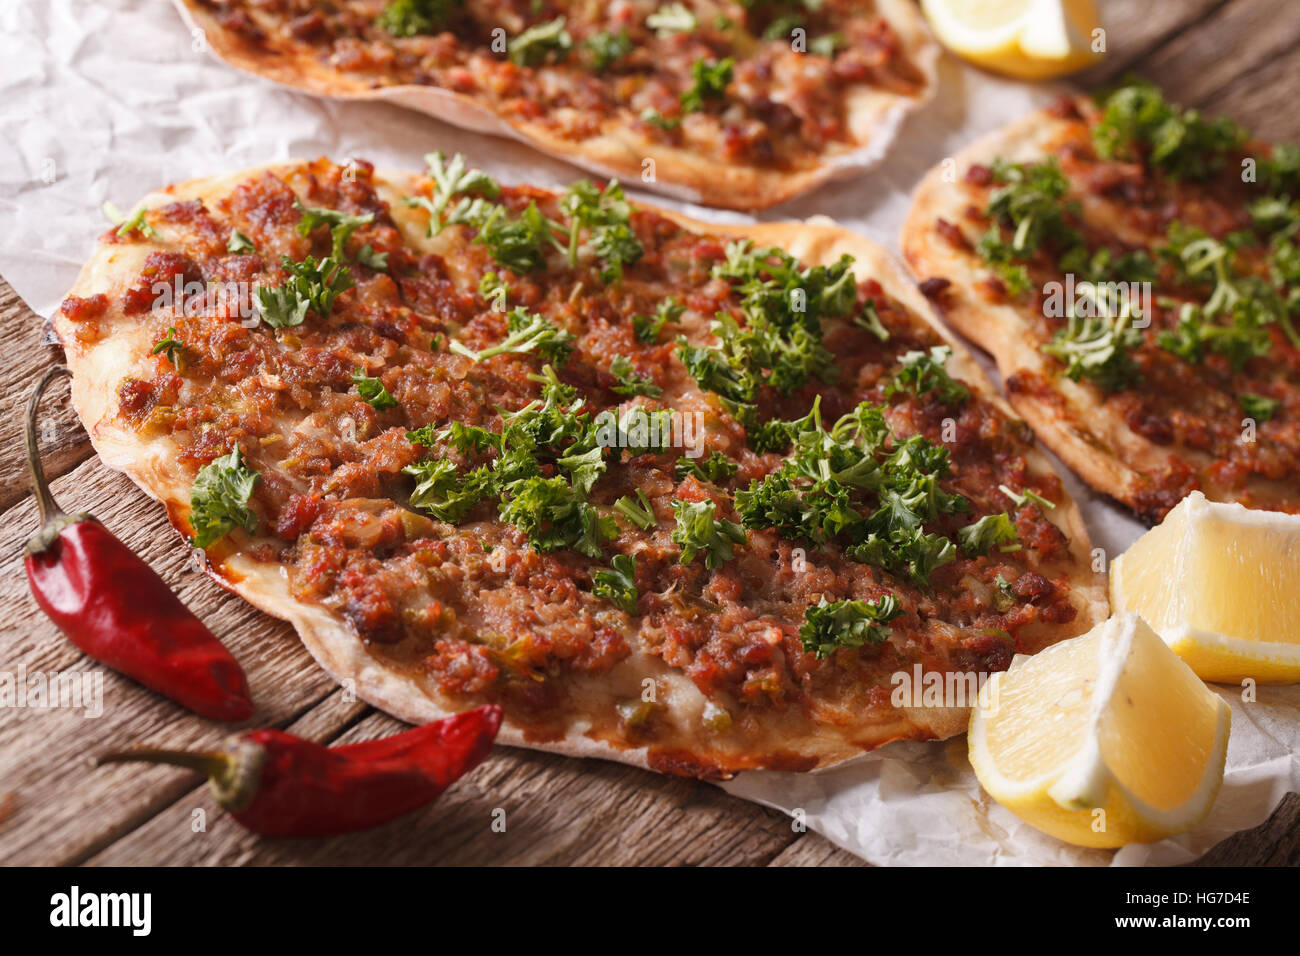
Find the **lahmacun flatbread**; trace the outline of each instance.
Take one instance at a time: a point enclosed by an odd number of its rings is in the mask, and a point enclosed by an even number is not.
[[[427,174],[376,174],[367,163],[293,162],[187,182],[151,195],[101,241],[53,321],[74,373],[72,399],[101,457],[165,505],[172,525],[206,551],[207,568],[226,587],[293,626],[321,665],[379,708],[416,723],[492,700],[506,707],[503,742],[709,778],[755,767],[810,771],[899,739],[940,739],[964,730],[969,702],[914,687],[899,699],[899,674],[971,681],[1104,619],[1108,605],[1079,513],[1022,422],[1013,417],[967,354],[947,336],[902,268],[870,241],[830,225],[788,223],[718,228],[626,201],[617,186],[578,182],[565,194],[499,184],[457,158],[433,154]]]
[[[689,200],[739,209],[761,209],[807,191],[834,176],[860,170],[883,157],[905,115],[932,96],[938,49],[911,0],[857,0],[663,3],[641,0],[614,3],[451,0],[176,0],[177,6],[223,60],[240,68],[318,95],[392,102],[477,131],[508,135],[605,176],[614,176]]]
[[[1295,325],[1300,268],[1294,245],[1300,214],[1289,197],[1300,196],[1300,151],[1253,141],[1237,126],[1170,105],[1151,85],[1128,85],[1099,99],[1068,99],[995,133],[929,174],[918,189],[901,239],[906,260],[930,287],[944,317],[961,333],[995,357],[1011,403],[1048,446],[1092,487],[1121,501],[1148,522],[1157,522],[1184,496],[1197,488],[1213,499],[1290,512],[1300,510],[1300,340]]]

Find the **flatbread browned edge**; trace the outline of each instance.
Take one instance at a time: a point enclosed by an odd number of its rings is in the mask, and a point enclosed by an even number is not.
[[[977,283],[990,273],[976,251],[957,249],[938,233],[935,224],[939,217],[961,226],[970,200],[959,181],[973,163],[989,164],[997,157],[1019,162],[1039,160],[1070,121],[1040,110],[978,141],[955,156],[955,168],[944,163],[929,172],[918,187],[900,237],[904,258],[919,279],[944,278],[951,282],[941,298],[940,313],[959,332],[993,357],[1012,405],[1048,447],[1090,487],[1123,503],[1149,524],[1161,518],[1158,506],[1143,494],[1154,487],[1151,478],[1184,461],[1202,470],[1212,459],[1200,450],[1155,444],[1132,430],[1122,416],[1107,406],[1104,393],[1091,383],[1070,381],[1057,361],[1043,355],[1034,343],[1021,305],[985,301],[977,292]],[[1246,485],[1251,507],[1295,506],[1295,491],[1283,483],[1256,479]],[[1242,492],[1216,483],[1202,471],[1202,488],[1213,500],[1238,500]],[[1112,217],[1106,219],[1127,241],[1146,246],[1150,239]],[[1095,198],[1078,192],[1085,215],[1107,216],[1107,207]],[[1046,382],[1047,388],[1033,388],[1034,381]]]
[[[809,168],[793,171],[731,164],[678,147],[646,141],[629,128],[608,130],[600,136],[576,142],[552,134],[543,124],[507,120],[471,97],[436,87],[406,84],[374,88],[345,73],[330,69],[310,55],[282,57],[257,48],[223,27],[195,0],[172,0],[191,29],[201,30],[214,53],[231,66],[289,87],[330,98],[390,102],[473,131],[514,138],[538,150],[607,177],[687,201],[740,210],[758,211],[809,191],[832,178],[857,173],[882,159],[907,114],[932,98],[937,81],[938,47],[913,0],[878,0],[878,6],[899,35],[908,58],[923,74],[927,83],[919,96],[908,97],[859,84],[848,92],[848,124],[853,145],[835,147]],[[643,179],[645,159],[654,159],[654,179]]]
[[[376,707],[410,723],[425,723],[448,714],[415,683],[381,665],[343,623],[321,607],[299,603],[291,595],[285,569],[252,561],[238,549],[244,533],[238,531],[206,551],[206,571],[222,585],[265,612],[291,623],[312,655],[334,679]],[[114,343],[99,363],[78,344],[70,321],[57,311],[53,322],[73,370],[72,401],[104,463],[125,473],[150,496],[164,504],[173,527],[186,536],[190,478],[175,467],[174,455],[162,439],[152,443],[110,421],[123,363],[133,354],[131,342]],[[866,238],[829,224],[788,222],[745,226],[717,226],[656,209],[684,227],[704,233],[782,246],[808,264],[831,263],[847,252],[855,257],[857,275],[877,279],[892,298],[898,299],[954,347],[948,368],[987,400],[1012,415],[963,346],[946,331],[901,265],[885,250]],[[1049,516],[1069,537],[1069,582],[1078,616],[1067,625],[1032,624],[1021,632],[1022,641],[1035,650],[1087,630],[1107,616],[1109,607],[1104,578],[1091,571],[1088,535],[1076,505],[1066,496]],[[726,776],[688,758],[667,766],[663,757],[652,759],[652,747],[624,749],[574,733],[561,740],[532,740],[507,721],[499,734],[502,743],[582,757],[600,757],[640,766],[701,776]],[[68,294],[84,297],[108,289],[119,290],[132,281],[152,243],[135,242],[128,245],[100,243]],[[877,747],[898,739],[944,739],[966,730],[968,708],[902,708],[898,719],[857,734]],[[144,206],[215,195],[261,169],[285,175],[300,164],[280,163],[180,184],[145,198]],[[394,207],[397,196],[410,193],[416,177],[410,174],[375,174],[376,186]],[[818,769],[861,755],[864,748],[844,746],[821,754]],[[1028,458],[1032,473],[1051,473],[1051,464],[1035,449]],[[147,351],[148,345],[138,341],[133,348]]]

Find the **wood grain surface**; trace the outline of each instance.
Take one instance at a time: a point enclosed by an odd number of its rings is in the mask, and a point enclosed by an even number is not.
[[[0,671],[76,672],[103,681],[103,715],[91,720],[73,709],[6,709],[0,719],[0,863],[117,865],[366,864],[515,864],[853,866],[863,862],[812,833],[797,833],[784,815],[729,796],[714,787],[608,763],[501,748],[433,807],[378,830],[329,840],[267,841],[250,836],[214,806],[201,779],[188,771],[124,765],[92,770],[87,757],[119,745],[146,741],[176,746],[212,744],[227,732],[89,661],[62,637],[29,597],[22,565],[22,545],[37,523],[21,453],[22,409],[38,372],[59,359],[57,348],[43,344],[43,324],[0,278],[0,332],[8,363],[0,399]],[[316,667],[289,627],[254,610],[201,575],[159,509],[125,478],[102,467],[66,402],[66,384],[49,392],[42,447],[56,496],[95,514],[147,560],[232,649],[249,674],[258,711],[250,725],[281,727],[323,742],[363,739],[397,731],[401,724],[348,696]],[[1300,4],[1267,0],[1102,0],[1109,51],[1105,62],[1079,79],[1083,86],[1101,85],[1133,72],[1148,77],[1182,102],[1229,114],[1267,139],[1300,140]],[[1291,794],[1266,824],[1220,843],[1200,863],[1300,865],[1300,798]]]

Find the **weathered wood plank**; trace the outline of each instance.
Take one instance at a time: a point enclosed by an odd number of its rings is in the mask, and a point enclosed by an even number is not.
[[[1178,0],[1174,2],[1123,2],[1108,0],[1099,5],[1103,25],[1106,30],[1107,54],[1103,62],[1094,68],[1080,75],[1079,80],[1088,86],[1110,83],[1132,70],[1154,50],[1185,31],[1194,32],[1205,18],[1227,4],[1228,0]]]
[[[767,865],[778,867],[806,867],[839,866],[860,867],[869,865],[858,857],[838,847],[820,835],[809,831],[794,842]]]
[[[753,865],[775,858],[795,838],[784,815],[736,799],[708,785],[666,777],[603,761],[571,759],[510,748],[498,748],[487,761],[426,809],[373,831],[323,840],[266,840],[250,835],[218,810],[206,788],[193,790],[153,818],[88,861],[91,865],[183,864],[190,865],[261,865],[442,864],[465,865]],[[403,726],[385,715],[373,713],[339,738],[340,743],[398,732]],[[207,818],[207,832],[191,832],[197,809]]]
[[[41,373],[62,357],[59,348],[42,344],[43,320],[29,309],[6,282],[0,277],[0,339],[5,346],[7,372],[0,384],[0,510],[9,507],[30,491],[23,449],[24,409],[34,383]],[[47,392],[43,406],[41,451],[47,475],[57,477],[94,454],[85,432],[67,400],[68,388],[65,381],[53,384]]]
[[[1231,84],[1260,86],[1279,108],[1294,104],[1295,85],[1255,77],[1257,72],[1273,65],[1277,59],[1294,50],[1300,42],[1300,3],[1278,3],[1274,0],[1234,0],[1215,10],[1192,29],[1175,36],[1137,64],[1137,72],[1155,81],[1183,104],[1202,106],[1214,103],[1215,94]],[[1260,112],[1258,119],[1267,120],[1271,118]],[[1248,118],[1233,116],[1244,123]],[[1278,113],[1295,111],[1283,108]]]
[[[131,830],[194,786],[185,773],[161,771],[144,786],[138,768],[119,767],[93,771],[85,766],[89,756],[143,739],[164,740],[179,747],[208,742],[226,732],[226,726],[203,720],[86,658],[58,632],[30,597],[21,557],[22,545],[37,523],[30,497],[0,515],[0,553],[8,557],[0,569],[0,672],[48,675],[67,671],[102,679],[102,717],[85,717],[85,709],[0,708],[0,794],[14,793],[14,812],[0,829],[0,863],[54,863],[77,858]],[[334,691],[332,682],[314,663],[288,626],[265,616],[194,570],[183,547],[156,506],[121,476],[106,469],[95,458],[54,482],[55,494],[97,514],[113,532],[154,567],[196,613],[223,639],[245,666],[258,707],[255,725],[283,725]]]
[[[1277,142],[1300,142],[1300,111],[1296,110],[1295,103],[1300,93],[1300,48],[1292,48],[1250,73],[1233,80],[1216,90],[1199,105],[1208,111],[1225,115],[1240,123],[1261,139]]]

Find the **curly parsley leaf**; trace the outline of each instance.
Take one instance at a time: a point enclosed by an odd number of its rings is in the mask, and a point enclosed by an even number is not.
[[[1115,90],[1102,100],[1102,116],[1093,129],[1094,146],[1102,157],[1148,163],[1176,179],[1203,179],[1222,167],[1226,158],[1247,140],[1244,131],[1225,118],[1207,119],[1194,109],[1184,110],[1168,102],[1154,85],[1144,82],[1135,82]]]
[[[502,519],[525,532],[536,549],[545,553],[569,547],[591,558],[600,558],[602,545],[618,535],[617,525],[612,515],[602,516],[583,497],[581,493],[562,477],[549,478],[534,476],[512,484],[499,510]]]
[[[712,501],[692,502],[673,500],[672,504],[676,520],[676,526],[672,534],[672,541],[681,547],[680,563],[686,564],[692,561],[697,554],[703,554],[706,568],[715,569],[734,557],[733,546],[747,543],[747,534],[742,526],[729,520],[716,518],[716,504]]]
[[[637,615],[638,592],[635,581],[635,555],[616,555],[611,561],[611,569],[596,572],[593,576],[594,587],[592,592],[594,596],[608,601],[629,615]]]
[[[446,26],[453,12],[460,4],[460,0],[393,0],[385,8],[375,24],[395,37],[410,37],[431,33]]]
[[[895,594],[885,594],[875,601],[847,600],[828,602],[823,597],[819,604],[806,608],[805,621],[799,631],[804,651],[815,654],[819,659],[827,658],[840,648],[859,648],[866,644],[882,644],[889,638],[888,624],[904,612]]]
[[[680,2],[673,2],[659,6],[657,10],[646,17],[645,25],[656,32],[657,36],[662,39],[678,33],[688,33],[695,29],[698,21],[694,13]]]
[[[959,405],[968,400],[971,394],[965,386],[951,378],[944,366],[952,354],[951,347],[944,345],[932,347],[928,352],[916,350],[905,353],[900,360],[900,368],[885,388],[886,397],[909,391],[918,395],[935,390],[940,401],[947,405]]]
[[[617,33],[606,31],[593,34],[583,45],[588,54],[591,65],[596,71],[605,71],[632,51],[633,45],[626,28],[621,28]]]
[[[657,343],[663,327],[667,324],[677,324],[686,309],[671,297],[659,303],[653,316],[635,314],[632,319],[634,335],[637,340],[649,344]]]
[[[433,197],[409,196],[404,199],[405,205],[425,208],[430,213],[429,236],[435,235],[444,227],[443,214],[453,199],[469,195],[495,199],[500,195],[500,185],[483,170],[468,168],[463,155],[457,153],[449,161],[440,150],[425,156],[428,176],[434,181]]]
[[[706,458],[698,460],[685,457],[679,458],[675,464],[675,474],[679,482],[692,475],[701,480],[717,484],[735,475],[739,467],[737,463],[721,452],[714,452]]]
[[[1259,422],[1265,422],[1274,418],[1282,404],[1279,399],[1252,393],[1240,393],[1238,397],[1239,404],[1245,414]]]
[[[985,555],[995,546],[999,546],[1003,551],[1012,550],[1019,537],[1016,526],[1007,513],[1003,512],[984,516],[974,523],[958,530],[958,543],[962,550],[969,555]]]
[[[357,369],[351,377],[361,398],[377,410],[383,410],[398,407],[398,402],[393,398],[379,378],[366,376],[363,370]]]
[[[358,216],[332,209],[307,206],[295,197],[294,208],[302,215],[295,229],[301,237],[307,237],[317,228],[324,226],[329,228],[331,235],[331,258],[339,262],[349,261],[345,251],[346,241],[356,229],[374,221],[374,213],[368,213]],[[368,256],[374,257],[373,248]]]
[[[262,319],[275,328],[293,327],[302,324],[308,311],[313,311],[323,319],[329,319],[337,296],[353,287],[353,281],[348,268],[329,257],[317,262],[313,256],[307,256],[302,263],[296,263],[287,256],[282,256],[281,266],[289,275],[285,282],[277,287],[262,287],[257,290],[258,309]]]
[[[613,282],[621,279],[624,266],[634,264],[643,255],[643,247],[632,231],[630,225],[631,208],[618,182],[612,179],[603,189],[587,180],[581,180],[571,186],[561,201],[561,208],[568,219],[568,234],[567,253],[570,266],[577,268],[583,230],[588,232],[587,246],[602,263],[601,276],[604,281]]]
[[[525,307],[516,307],[507,316],[507,337],[497,344],[476,352],[455,339],[449,341],[449,350],[479,362],[500,354],[534,352],[556,365],[563,365],[572,353],[575,336],[556,327],[543,316],[529,312]]]
[[[616,383],[610,390],[617,394],[627,396],[641,395],[655,397],[662,393],[662,388],[655,384],[652,378],[638,374],[631,362],[625,356],[617,355],[612,361],[608,372],[615,377]]]
[[[692,86],[680,95],[681,108],[685,112],[695,112],[703,109],[706,101],[722,99],[725,95],[726,86],[732,81],[734,66],[734,59],[729,57],[724,59],[715,61],[697,60],[692,66]]]
[[[657,525],[657,519],[650,503],[642,490],[638,488],[635,492],[635,499],[624,495],[614,502],[614,509],[631,523],[642,530],[648,530]]]
[[[255,254],[257,251],[255,245],[247,236],[235,229],[231,229],[231,233],[226,245],[227,251],[232,254]]]
[[[206,548],[238,527],[251,534],[256,533],[258,525],[257,517],[248,506],[255,487],[261,477],[260,473],[250,468],[243,456],[237,443],[229,454],[217,458],[199,470],[191,491],[189,523],[194,532],[191,540],[195,547]]]
[[[549,22],[532,26],[508,41],[508,58],[517,65],[535,67],[550,62],[558,62],[566,59],[572,46],[572,40],[565,28],[567,20],[563,15]]]

